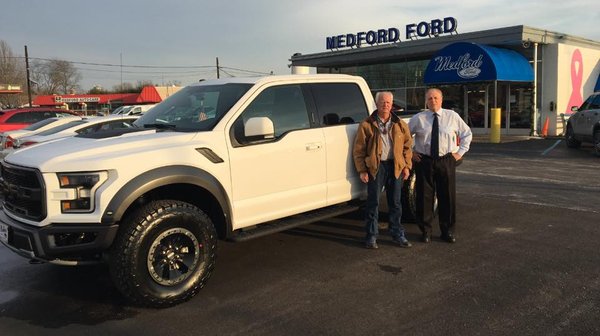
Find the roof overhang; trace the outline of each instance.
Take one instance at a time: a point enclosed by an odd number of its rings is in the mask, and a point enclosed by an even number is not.
[[[445,84],[490,81],[532,82],[534,78],[533,69],[525,57],[513,50],[465,42],[457,42],[444,48],[431,58],[424,75],[424,83],[428,85],[435,84]]]

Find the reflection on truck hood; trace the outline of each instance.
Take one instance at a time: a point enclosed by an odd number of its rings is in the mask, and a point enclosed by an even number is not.
[[[165,147],[179,147],[188,142],[194,137],[195,133],[167,132],[158,132],[153,129],[143,131],[123,134],[118,136],[97,139],[78,137],[68,137],[35,145],[18,150],[7,156],[4,161],[17,165],[28,167],[37,168],[44,172],[71,171],[85,171],[92,167],[107,169],[111,169],[111,163],[125,156],[130,160],[134,155],[160,150],[164,151]]]

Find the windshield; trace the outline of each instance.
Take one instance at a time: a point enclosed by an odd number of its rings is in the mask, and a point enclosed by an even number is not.
[[[120,114],[124,115],[128,113],[134,106],[123,106],[110,113],[114,115]]]
[[[120,114],[122,111],[126,106],[122,106],[118,107],[110,113],[115,115],[117,114]]]
[[[80,124],[87,123],[87,120],[75,120],[59,126],[54,127],[42,132],[35,134],[38,135],[45,136],[57,133],[62,131]]]
[[[23,130],[29,131],[33,131],[38,129],[42,127],[57,121],[57,119],[53,118],[48,118],[50,119],[45,119],[43,120],[30,125],[27,127],[23,128]]]
[[[244,93],[248,91],[252,84],[228,83],[230,84],[190,86],[182,89],[161,103],[152,108],[138,119],[134,124],[138,127],[159,128],[163,127],[171,130],[190,131],[207,131],[212,129],[223,116],[239,99]]]

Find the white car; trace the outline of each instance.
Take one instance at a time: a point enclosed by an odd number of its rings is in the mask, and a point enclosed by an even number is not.
[[[570,116],[568,120],[567,129],[565,136],[567,146],[570,148],[579,148],[583,142],[590,143],[593,145],[595,155],[600,156],[600,92],[596,92],[589,96],[580,107],[573,106],[571,109],[575,113]]]
[[[34,134],[69,122],[75,120],[81,119],[81,117],[75,116],[70,116],[68,117],[55,117],[42,120],[21,129],[8,131],[0,133],[0,148],[2,149],[12,147],[14,140],[20,137]]]
[[[133,127],[133,122],[140,116],[109,116],[105,117],[92,117],[77,119],[32,135],[19,138],[15,142],[11,152],[18,149],[40,143],[81,134],[85,134]]]
[[[116,109],[110,114],[113,115],[141,115],[156,105],[157,104],[147,104],[145,105],[134,105],[122,106]]]
[[[56,117],[45,119],[18,130],[7,131],[0,134],[0,158],[4,158],[9,152],[13,151],[13,146],[18,139],[25,136],[33,135],[38,133],[69,122],[82,119],[81,117],[75,116],[70,116],[68,117]]]

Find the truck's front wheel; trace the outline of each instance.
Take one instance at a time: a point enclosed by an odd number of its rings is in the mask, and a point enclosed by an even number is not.
[[[139,209],[123,221],[121,230],[112,248],[109,263],[112,276],[118,289],[129,299],[135,303],[146,306],[161,307],[171,306],[187,300],[192,297],[204,286],[212,271],[216,257],[216,232],[212,222],[204,212],[190,204],[177,201],[154,201]]]

